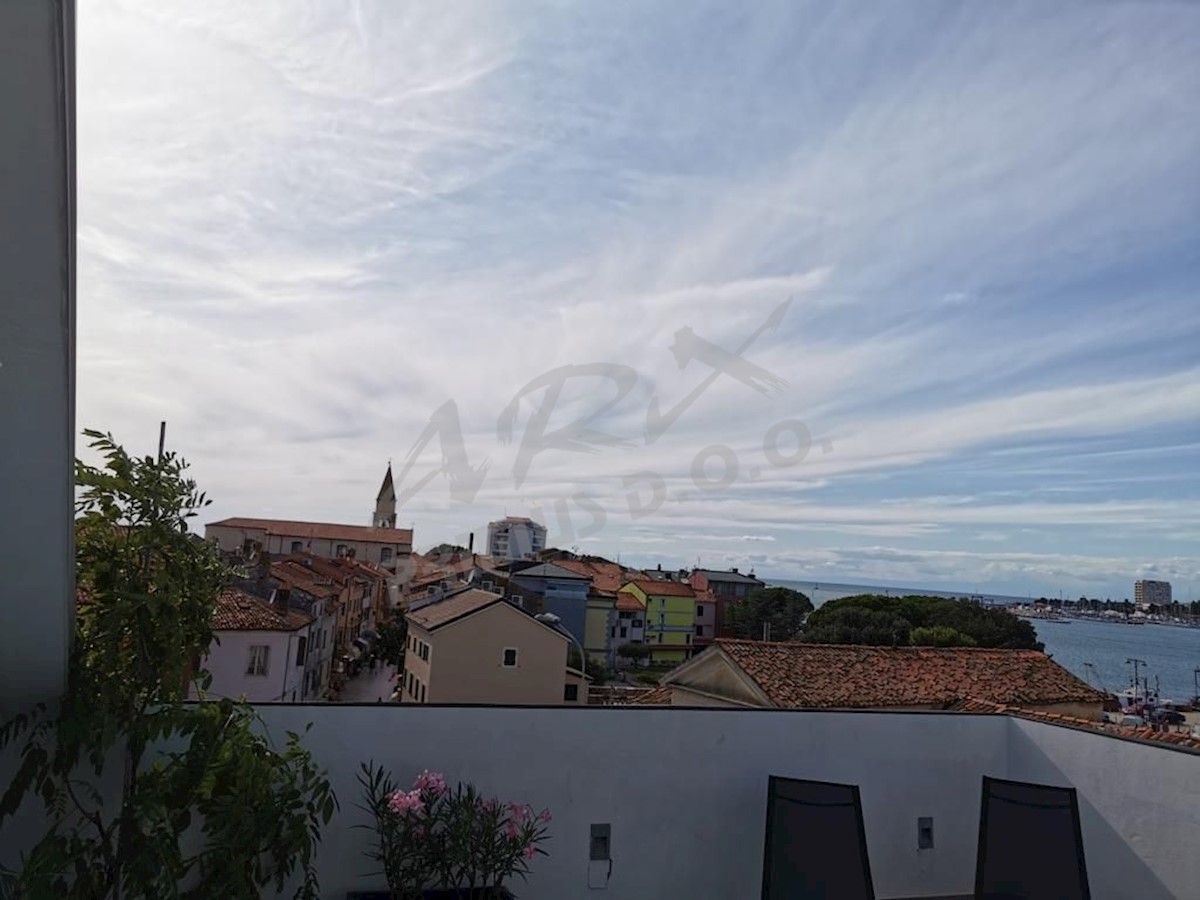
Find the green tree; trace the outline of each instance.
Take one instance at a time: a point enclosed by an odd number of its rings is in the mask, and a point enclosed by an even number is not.
[[[815,643],[848,644],[860,644],[886,646],[900,646],[908,644],[912,625],[908,620],[896,613],[855,606],[844,606],[825,612],[827,604],[809,617],[805,625],[802,640]]]
[[[312,862],[321,824],[328,822],[337,804],[329,785],[293,733],[282,750],[270,743],[252,706],[227,700],[186,704],[190,685],[206,688],[211,679],[199,666],[213,639],[210,616],[227,575],[214,547],[189,535],[188,522],[208,501],[185,474],[186,463],[172,453],[141,459],[130,456],[108,435],[87,431],[92,446],[105,460],[98,468],[77,461],[76,565],[79,600],[66,691],[55,711],[42,705],[0,727],[0,748],[21,740],[22,765],[0,799],[0,824],[32,793],[44,805],[50,826],[24,857],[16,895],[91,900],[173,897],[195,900],[208,897],[255,898],[270,884],[278,891],[297,873],[303,881],[295,896],[316,899],[318,890]],[[114,775],[121,788],[117,803],[107,802],[97,784],[111,783]]]
[[[647,646],[640,644],[627,643],[619,647],[616,652],[618,656],[631,661],[635,666],[638,665],[650,655],[650,650]]]
[[[874,617],[848,616],[844,611],[850,609],[899,617],[909,625],[900,644],[910,643],[912,628],[948,627],[970,638],[980,647],[1041,650],[1044,646],[1037,641],[1036,631],[1030,623],[1015,616],[1006,609],[938,597],[915,595],[892,597],[877,595],[858,595],[830,601],[812,614],[806,622],[804,639],[823,642],[898,645],[893,628],[885,627],[884,620]]]
[[[730,604],[726,612],[726,625],[734,636],[745,639],[761,640],[766,632],[772,641],[785,641],[794,639],[799,633],[807,615],[813,611],[813,604],[805,594],[785,587],[764,587],[753,590],[745,599]]]
[[[378,628],[377,651],[379,657],[389,664],[399,669],[403,667],[407,643],[407,621],[401,614],[396,616],[381,623]]]
[[[977,642],[971,637],[948,626],[940,625],[936,626],[926,626],[912,629],[910,633],[910,643],[914,646],[948,647],[961,646],[976,646]]]

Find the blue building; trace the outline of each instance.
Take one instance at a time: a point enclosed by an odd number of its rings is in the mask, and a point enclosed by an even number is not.
[[[581,646],[585,643],[587,599],[592,580],[587,576],[578,574],[550,563],[543,563],[513,573],[509,580],[523,592],[536,595],[540,598],[541,611],[552,613],[561,620],[561,627],[574,636]]]

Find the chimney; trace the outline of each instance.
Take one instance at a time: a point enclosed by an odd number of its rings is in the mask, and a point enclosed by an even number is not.
[[[289,609],[290,593],[290,589],[284,588],[276,588],[272,594],[271,605],[275,611],[282,615],[286,615]]]
[[[472,531],[469,535],[468,547],[468,551],[473,553],[474,539],[474,534]]]
[[[739,571],[737,567],[732,567],[730,571],[734,574],[739,574]]]
[[[657,567],[657,571],[662,571],[662,564],[660,563],[658,563]]]

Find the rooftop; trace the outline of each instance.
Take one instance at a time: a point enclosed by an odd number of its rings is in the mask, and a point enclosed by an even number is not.
[[[649,596],[663,596],[696,597],[696,592],[689,584],[671,581],[659,581],[651,579],[632,579],[625,583],[634,585]]]
[[[298,521],[234,517],[210,523],[209,526],[263,531],[269,534],[287,537],[384,543],[412,544],[412,530]]]
[[[590,576],[580,574],[553,563],[541,563],[520,570],[513,573],[514,577],[554,578],[578,580],[590,580]]]
[[[286,615],[280,613],[268,603],[240,589],[230,587],[220,595],[212,617],[212,627],[214,631],[295,631],[312,623],[313,617],[298,610],[289,610]]]
[[[748,641],[718,639],[713,647],[664,677],[664,684],[713,653],[721,653],[750,678],[774,706],[788,708],[880,708],[914,706],[946,706],[968,698],[979,698],[1001,704],[1017,706],[1074,702],[1101,703],[1105,696],[1038,651],[965,648],[882,647]]]
[[[552,564],[559,567],[590,578],[592,582],[593,589],[601,593],[616,593],[622,585],[628,581],[630,571],[615,562],[581,559],[561,559]]]
[[[729,582],[755,584],[762,584],[761,580],[756,577],[752,574],[745,574],[730,570],[726,571],[720,570],[697,569],[696,572],[705,576],[709,581],[720,582]]]

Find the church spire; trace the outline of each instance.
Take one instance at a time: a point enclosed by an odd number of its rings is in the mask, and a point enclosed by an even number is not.
[[[390,460],[377,498],[373,522],[374,527],[395,528],[397,519],[396,502],[396,496]]]

